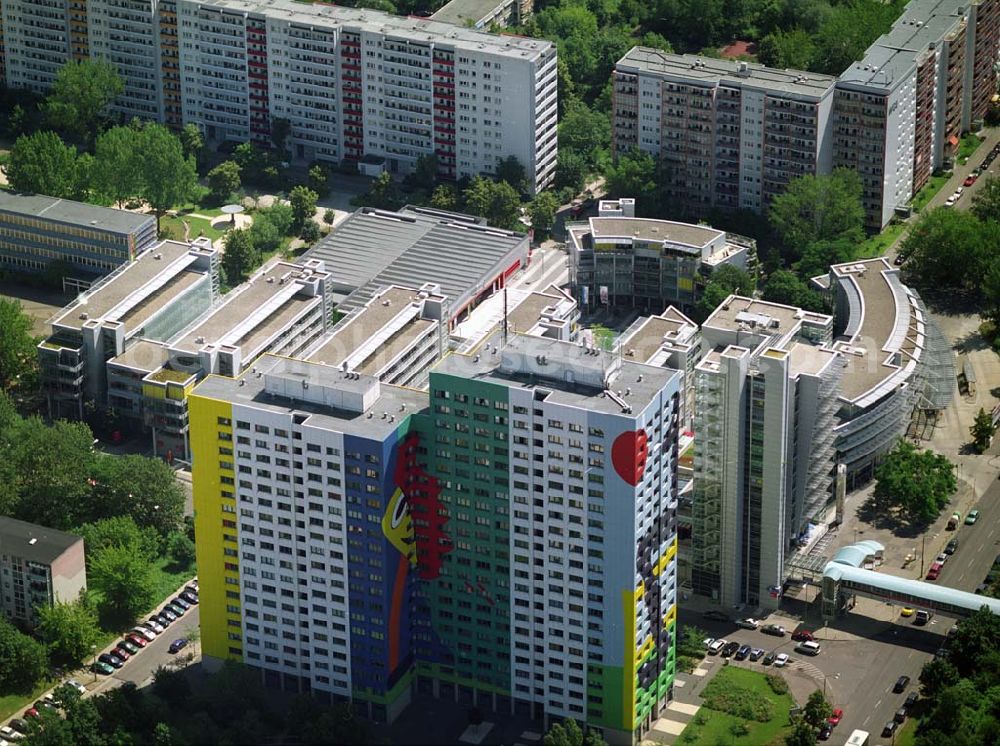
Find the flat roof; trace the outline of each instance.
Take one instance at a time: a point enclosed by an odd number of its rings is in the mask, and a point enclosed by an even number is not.
[[[424,392],[373,381],[369,376],[362,376],[360,380],[348,380],[344,373],[333,367],[315,362],[289,359],[266,353],[255,361],[254,368],[261,376],[251,374],[249,369],[237,378],[214,375],[207,376],[193,391],[191,396],[217,399],[278,414],[301,413],[309,416],[305,423],[311,426],[373,439],[383,439],[398,430],[407,415],[427,408],[427,396]],[[320,387],[338,388],[355,393],[374,385],[378,386],[378,397],[363,411],[349,411],[309,401],[287,399],[265,391],[268,375],[285,376]],[[393,412],[392,421],[374,413]]]
[[[4,553],[42,564],[50,564],[76,543],[82,541],[81,537],[54,529],[0,515],[0,547]]]
[[[838,79],[832,76],[798,70],[770,68],[759,63],[719,59],[688,54],[676,54],[653,48],[635,46],[616,63],[617,70],[641,72],[710,86],[725,85],[730,87],[751,88],[778,95],[789,95],[816,100],[823,98],[832,91]],[[739,70],[745,65],[746,75],[740,75]]]
[[[668,369],[627,361],[616,361],[617,356],[599,349],[592,355],[580,344],[529,335],[515,334],[509,337],[507,345],[500,348],[497,354],[464,354],[453,351],[432,368],[432,373],[451,375],[516,388],[543,390],[547,392],[546,401],[593,411],[627,416],[620,402],[624,402],[637,411],[644,409],[678,372]],[[602,374],[610,377],[609,385],[629,393],[617,401],[606,395],[604,387],[588,384],[588,380],[601,380]],[[540,356],[545,362],[526,371],[517,360],[537,360]],[[566,371],[573,371],[573,382],[567,380]]]
[[[799,374],[818,375],[829,365],[837,359],[838,355],[834,349],[798,342],[796,342],[789,347],[790,375],[794,377]]]
[[[70,225],[123,234],[131,234],[150,224],[155,222],[155,218],[149,215],[88,204],[42,195],[11,192],[0,190],[0,211],[39,218]]]
[[[150,293],[136,299],[136,304],[143,302],[148,296],[163,292],[164,285],[169,283],[171,279],[184,272],[195,259],[188,244],[174,241],[164,241],[139,254],[133,262],[124,265],[84,293],[68,306],[53,320],[52,324],[80,329],[87,320],[101,320],[131,296],[148,284]],[[121,314],[125,316],[135,304],[121,310]],[[79,318],[82,313],[87,313],[87,319]]]
[[[846,328],[835,346],[843,352],[848,363],[841,380],[841,397],[860,406],[872,403],[888,391],[881,390],[895,377],[909,377],[907,369],[912,371],[925,343],[923,315],[914,298],[899,280],[899,271],[883,257],[835,265],[830,270],[847,299],[849,317]]]
[[[337,324],[330,336],[307,356],[308,361],[337,366],[354,355],[370,340],[377,337],[391,322],[396,321],[398,328],[392,330],[389,336],[368,352],[352,369],[358,372],[373,374],[383,361],[390,360],[408,347],[434,324],[433,320],[420,318],[420,291],[412,288],[392,286],[380,292],[370,303],[357,313]]]
[[[306,308],[321,301],[320,296],[301,298],[296,297],[303,288],[298,281],[303,275],[304,267],[286,262],[274,262],[245,283],[227,294],[220,305],[215,306],[191,325],[170,345],[171,349],[195,353],[207,344],[226,344],[243,347],[245,356],[249,356],[259,344],[278,331]]]
[[[630,334],[621,340],[621,346],[626,356],[638,362],[649,363],[666,342],[680,347],[692,343],[698,330],[697,325],[671,305],[661,315],[648,317]]]
[[[911,0],[888,32],[877,39],[866,51],[862,59],[854,63],[838,77],[840,82],[890,90],[905,81],[924,53],[960,24],[970,4],[969,0]]]
[[[692,246],[699,249],[725,236],[724,232],[710,227],[671,221],[640,218],[608,217],[594,217],[589,219],[590,231],[596,241],[605,238],[624,237],[652,241],[664,241]]]
[[[151,340],[140,340],[133,344],[123,353],[111,359],[108,364],[121,365],[148,373],[161,368],[167,361],[169,357],[166,345]]]
[[[430,16],[432,20],[452,24],[463,25],[468,21],[477,24],[485,17],[506,6],[514,6],[517,0],[451,0]]]
[[[762,329],[768,335],[789,333],[804,320],[823,325],[831,321],[831,316],[806,311],[792,306],[739,296],[733,294],[715,309],[703,324],[703,328],[715,328],[729,330],[736,330],[747,324],[752,329]]]
[[[393,285],[417,287],[427,284],[437,285],[441,294],[447,297],[453,312],[457,312],[461,302],[480,290],[499,272],[504,270],[503,264],[527,249],[527,235],[489,227],[472,216],[408,207],[398,212],[361,208],[346,219],[303,257],[324,260],[330,272],[334,289],[345,289],[349,294],[341,305],[341,310],[350,311],[362,307],[382,288]]]
[[[202,0],[201,5],[206,7],[259,14],[301,24],[330,28],[343,27],[349,30],[355,28],[365,31],[403,38],[418,42],[428,42],[470,51],[478,51],[518,58],[533,59],[553,49],[553,44],[546,40],[510,35],[498,35],[432,19],[412,16],[400,16],[369,9],[344,7],[318,3],[307,5],[286,0]]]

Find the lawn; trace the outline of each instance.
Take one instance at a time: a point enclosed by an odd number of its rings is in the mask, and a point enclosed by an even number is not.
[[[859,245],[859,258],[869,258],[883,255],[886,251],[903,233],[906,229],[906,223],[899,222],[888,225],[882,232],[869,238]]]
[[[913,198],[911,203],[913,210],[918,212],[926,206],[933,197],[937,195],[950,178],[950,174],[935,175],[937,176],[932,175],[928,181]]]
[[[790,694],[777,695],[772,691],[763,674],[734,666],[723,667],[714,678],[723,687],[741,687],[769,700],[772,706],[772,717],[766,722],[755,722],[704,707],[687,726],[679,738],[679,743],[712,746],[723,744],[737,746],[756,746],[772,743],[789,730],[789,710],[796,705]],[[743,735],[735,735],[735,729],[744,723],[748,731]]]
[[[957,155],[957,161],[964,165],[983,141],[983,140],[973,133],[968,133],[961,138]]]
[[[225,230],[219,230],[212,226],[211,221],[199,218],[192,217],[189,215],[184,217],[184,219],[190,227],[190,234],[192,238],[196,237],[202,233],[213,240],[219,238],[224,235]]]
[[[46,681],[37,685],[30,695],[20,694],[11,694],[0,697],[0,721],[4,721],[8,718],[14,715],[22,712],[44,692],[53,686],[54,682],[50,681]]]
[[[161,237],[168,240],[185,241],[185,232],[184,223],[180,218],[169,215],[164,215],[160,221],[160,229]]]

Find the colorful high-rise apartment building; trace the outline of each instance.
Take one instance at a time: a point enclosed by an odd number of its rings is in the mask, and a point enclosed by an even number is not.
[[[601,730],[610,742],[631,743],[648,728],[671,693],[675,668],[677,451],[680,373],[622,360],[622,356],[554,339],[514,335],[505,345],[498,336],[468,354],[451,354],[431,370],[428,393],[394,386],[348,369],[266,355],[238,379],[209,376],[190,397],[204,652],[208,660],[235,659],[259,669],[267,683],[353,702],[374,719],[393,720],[416,693],[551,719],[571,717]]]

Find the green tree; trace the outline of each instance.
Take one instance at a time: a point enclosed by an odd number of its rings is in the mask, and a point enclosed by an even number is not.
[[[994,431],[992,416],[981,407],[970,429],[970,433],[973,440],[973,445],[977,453],[983,454],[988,448],[991,442]]]
[[[240,172],[240,167],[235,161],[225,161],[211,169],[207,175],[208,185],[212,199],[217,203],[227,202],[233,193],[239,190],[241,185]]]
[[[519,193],[526,191],[527,182],[525,169],[516,156],[510,155],[498,161],[495,170],[496,181],[505,182],[511,186]]]
[[[282,235],[274,224],[266,215],[259,214],[248,230],[251,243],[255,252],[262,254],[274,252],[282,245]],[[254,268],[258,262],[254,261]]]
[[[449,211],[454,211],[459,209],[459,195],[456,187],[452,184],[447,183],[436,186],[431,196],[430,205],[437,209]]]
[[[323,218],[323,222],[328,225],[332,225],[335,221],[336,217],[336,212],[331,208],[329,208],[324,211]]]
[[[183,126],[179,134],[183,154],[185,158],[194,158],[196,165],[200,165],[204,157],[205,145],[204,137],[199,127],[191,122]]]
[[[589,729],[585,734],[575,720],[567,718],[561,723],[554,723],[543,737],[543,746],[606,746],[605,741],[596,732]]]
[[[100,130],[100,125],[110,106],[124,92],[124,84],[114,65],[103,59],[85,59],[66,62],[60,69],[49,91],[45,106],[47,114],[55,126],[73,134],[82,142],[90,142]]]
[[[312,165],[308,172],[308,187],[314,192],[319,195],[326,195],[329,191],[329,173],[325,167],[319,164]]]
[[[986,269],[981,279],[980,292],[984,301],[981,313],[983,317],[991,321],[996,325],[1000,325],[1000,258],[990,257]]]
[[[372,180],[369,190],[357,203],[362,206],[368,206],[380,209],[395,210],[402,206],[402,199],[397,185],[388,172],[384,171]]]
[[[559,201],[553,192],[549,191],[545,191],[538,194],[530,204],[528,208],[529,215],[532,227],[536,231],[544,233],[550,231],[553,225],[556,211],[559,207]]]
[[[283,155],[286,153],[286,145],[287,139],[291,133],[291,124],[288,119],[280,118],[272,118],[271,139],[276,150]]]
[[[4,617],[0,615],[0,692],[29,693],[36,683],[43,679],[48,669],[48,661],[44,646],[28,635],[21,633]]]
[[[817,732],[811,725],[804,720],[799,719],[795,723],[793,729],[785,738],[785,746],[816,746],[817,742]]]
[[[573,153],[583,158],[587,167],[592,169],[596,166],[601,153],[610,149],[611,137],[611,128],[610,119],[607,113],[591,110],[583,101],[573,100],[566,104],[565,112],[559,123],[558,132],[559,153]]]
[[[131,127],[113,127],[98,136],[95,145],[93,177],[93,186],[98,193],[111,200],[121,208],[124,204],[142,193],[142,132]]]
[[[439,170],[439,160],[437,154],[429,153],[418,157],[414,166],[414,170],[404,178],[404,185],[408,190],[413,191],[424,188],[428,188],[437,182]]]
[[[701,320],[706,319],[731,293],[751,298],[755,290],[755,280],[749,273],[735,266],[724,264],[713,271],[695,307],[695,315]]]
[[[96,459],[92,472],[94,515],[98,517],[108,517],[125,514],[131,516],[140,528],[152,527],[161,537],[165,537],[181,525],[183,518],[185,497],[184,492],[178,483],[174,471],[161,459],[132,454],[121,456],[106,456]]]
[[[37,353],[35,349],[35,340],[31,334],[33,322],[23,311],[20,301],[0,297],[0,389],[10,392],[23,386],[25,381],[34,381],[37,362]]]
[[[60,420],[48,427],[40,418],[32,417],[19,422],[6,433],[7,443],[5,458],[15,476],[14,481],[19,497],[15,517],[31,522],[62,530],[68,530],[86,520],[90,510],[91,488],[87,478],[93,458],[93,433],[85,424]]]
[[[828,274],[830,266],[852,261],[858,257],[858,244],[852,239],[846,238],[831,240],[822,240],[808,244],[802,251],[801,256],[794,266],[796,272],[802,279]]]
[[[225,249],[222,260],[222,266],[228,284],[234,286],[242,282],[251,271],[259,265],[259,255],[252,240],[251,234],[247,229],[230,230],[226,235],[224,241]]]
[[[660,201],[659,188],[659,169],[657,163],[650,154],[635,149],[619,156],[617,162],[605,170],[605,188],[609,197],[619,198],[626,197],[633,197],[637,199],[639,209],[645,214],[655,214],[658,210]]]
[[[584,189],[587,175],[589,170],[586,158],[577,152],[560,150],[558,154],[555,173],[555,188],[560,189],[570,189],[574,194],[578,194]]]
[[[777,270],[768,277],[763,289],[762,297],[766,301],[794,306],[811,311],[822,312],[826,311],[826,305],[822,296],[810,287],[793,272],[786,270]]]
[[[91,560],[88,575],[91,584],[101,595],[101,601],[104,612],[124,623],[129,623],[150,607],[155,599],[152,583],[151,566],[138,547],[131,545],[114,545],[95,552]]]
[[[937,698],[943,690],[956,684],[961,678],[960,674],[951,661],[945,658],[935,658],[925,664],[922,669],[919,678],[922,697],[933,700]]]
[[[955,466],[944,456],[929,450],[920,450],[909,441],[901,439],[875,470],[876,484],[873,495],[876,504],[897,508],[911,521],[923,524],[932,521],[947,504],[956,487]]]
[[[137,552],[148,560],[152,560],[159,552],[159,537],[153,527],[140,528],[130,515],[120,515],[112,517],[103,518],[82,524],[75,531],[84,538],[88,560],[97,552],[109,547],[124,545],[134,547]]]
[[[72,198],[78,195],[78,156],[75,148],[67,145],[52,131],[42,131],[18,137],[11,149],[5,171],[10,186],[17,191],[41,194],[61,198]]]
[[[832,714],[833,709],[821,690],[816,690],[810,694],[803,710],[803,716],[804,720],[815,728],[820,728]]]
[[[57,602],[50,606],[42,605],[35,610],[38,620],[37,633],[48,649],[52,662],[61,665],[80,666],[91,652],[91,646],[97,643],[100,635],[97,614],[85,595],[72,602]]]
[[[194,542],[179,531],[171,534],[167,541],[167,550],[170,554],[170,558],[181,567],[189,567],[194,561],[195,556],[194,551]]]
[[[292,207],[293,219],[293,228],[296,232],[300,231],[307,221],[311,221],[315,213],[318,196],[316,192],[303,185],[298,185],[292,189],[289,195],[289,201]]]
[[[772,224],[786,251],[786,255],[793,261],[797,259],[803,247],[815,242],[843,239],[859,241],[863,238],[864,211],[861,200],[862,192],[860,177],[853,170],[837,169],[829,175],[804,175],[792,180],[785,191],[772,200],[769,215]]]
[[[298,236],[302,239],[306,246],[310,246],[320,240],[322,236],[319,225],[314,221],[307,221],[302,227]]]
[[[258,219],[263,218],[270,222],[278,232],[280,236],[292,235],[294,231],[294,223],[295,219],[293,209],[289,204],[279,201],[275,201],[271,206],[261,209],[258,213]]]
[[[474,214],[484,216],[490,225],[503,229],[514,230],[524,227],[519,221],[520,213],[520,199],[517,191],[508,181],[495,181],[476,176],[463,194],[466,209]]]
[[[185,158],[180,140],[164,126],[157,124],[146,124],[142,130],[143,197],[155,211],[158,231],[161,217],[168,209],[193,199],[197,185],[197,172],[195,162],[192,157]]]
[[[988,174],[972,198],[971,212],[981,221],[989,221],[1000,222],[1000,179]]]
[[[758,61],[770,67],[782,69],[789,69],[808,70],[816,53],[815,45],[811,35],[800,28],[795,28],[786,31],[780,30],[775,31],[762,38],[758,46]]]
[[[987,274],[989,262],[1000,239],[998,224],[991,222],[984,223],[968,212],[944,207],[922,212],[917,222],[913,225],[900,247],[899,254],[905,258],[907,275],[915,282],[928,287],[978,289],[983,277]]]

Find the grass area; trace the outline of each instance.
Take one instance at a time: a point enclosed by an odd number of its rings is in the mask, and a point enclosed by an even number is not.
[[[902,222],[889,224],[882,232],[869,238],[859,245],[859,258],[869,258],[883,255],[886,251],[906,230],[906,224]]]
[[[915,718],[908,718],[896,733],[894,740],[895,746],[912,746],[915,742],[916,732],[919,720]]]
[[[722,712],[703,707],[681,734],[678,743],[711,746],[725,744],[735,746],[758,746],[771,743],[789,730],[788,711],[796,705],[790,694],[775,695],[762,673],[732,666],[720,670],[712,681],[719,689],[738,688],[750,691],[757,697],[764,697],[771,703],[772,716],[766,723],[747,720]],[[746,732],[742,732],[741,726],[745,726]]]
[[[225,231],[216,229],[209,220],[187,216],[184,219],[188,224],[190,228],[190,234],[193,239],[200,234],[207,236],[213,240],[217,239],[224,235]]]
[[[971,156],[981,144],[983,140],[973,133],[968,133],[961,138],[957,155],[957,161],[961,164],[965,164]]]
[[[36,686],[30,694],[11,694],[0,697],[0,722],[16,714],[20,714],[44,692],[54,685],[54,681],[46,680]]]
[[[150,379],[159,382],[173,382],[182,383],[193,377],[194,374],[180,371],[176,371],[167,368],[163,368],[151,374]]]
[[[932,175],[928,181],[913,198],[911,203],[914,211],[918,212],[924,208],[934,196],[938,194],[950,178],[951,174],[942,174],[937,176]]]
[[[184,568],[178,568],[170,557],[161,557],[154,562],[151,575],[151,583],[154,593],[154,603],[150,610],[164,601],[169,597],[176,593],[179,588],[197,574],[197,570],[194,564]]]
[[[184,241],[185,237],[185,232],[184,223],[180,218],[169,215],[164,215],[160,221],[160,230],[161,236],[165,239],[180,241]]]

